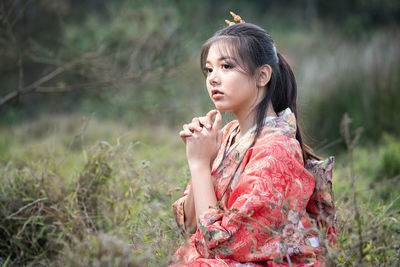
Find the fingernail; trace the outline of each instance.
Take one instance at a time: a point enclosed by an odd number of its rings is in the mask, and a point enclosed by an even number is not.
[[[210,129],[211,127],[211,125],[210,124],[206,124],[206,128]]]
[[[203,129],[201,127],[197,127],[197,130],[200,131]]]

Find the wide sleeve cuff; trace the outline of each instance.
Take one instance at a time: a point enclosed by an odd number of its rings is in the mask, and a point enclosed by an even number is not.
[[[185,232],[186,233],[185,223],[184,204],[187,197],[188,196],[184,196],[177,200],[172,204],[173,212],[178,226],[184,235]]]
[[[210,257],[211,250],[216,247],[221,243],[227,240],[232,236],[232,232],[222,226],[222,220],[225,214],[224,212],[214,208],[210,208],[204,212],[199,216],[198,225],[198,229],[200,234],[195,240],[196,249],[198,250],[200,254],[206,257]]]

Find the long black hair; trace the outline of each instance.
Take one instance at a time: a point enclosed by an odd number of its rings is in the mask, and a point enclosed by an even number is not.
[[[307,160],[312,158],[319,159],[319,157],[313,153],[312,149],[303,142],[301,130],[299,126],[296,102],[297,94],[297,86],[295,77],[292,70],[285,57],[277,51],[273,40],[269,34],[259,26],[249,23],[239,23],[224,28],[218,31],[202,45],[200,61],[204,76],[206,76],[205,65],[210,47],[217,42],[223,42],[229,53],[240,67],[242,71],[254,77],[258,68],[266,64],[270,66],[272,70],[271,78],[267,85],[267,93],[260,103],[256,107],[255,123],[257,124],[255,137],[252,144],[249,148],[255,144],[257,138],[260,134],[264,125],[264,118],[270,101],[275,112],[278,113],[289,107],[295,115],[296,119],[296,137],[302,150],[304,165]]]

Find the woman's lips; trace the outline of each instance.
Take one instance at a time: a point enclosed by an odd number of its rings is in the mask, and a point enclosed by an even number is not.
[[[219,100],[223,98],[223,94],[216,94],[212,96],[212,99],[215,100]]]
[[[217,89],[213,89],[211,90],[212,98],[212,99],[217,100],[221,99],[224,95],[222,92]]]

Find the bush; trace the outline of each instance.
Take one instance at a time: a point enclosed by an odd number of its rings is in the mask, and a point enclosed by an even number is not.
[[[62,204],[63,191],[62,184],[57,184],[58,179],[57,175],[41,170],[47,164],[43,162],[38,162],[34,165],[19,169],[12,169],[10,165],[0,170],[2,180],[0,186],[0,263],[7,260],[9,264],[16,265],[47,263],[61,247],[58,242],[58,238],[62,233],[62,227],[56,223],[59,217],[63,217],[65,210]]]
[[[72,176],[63,176],[59,174],[60,166],[57,161],[46,157],[31,163],[20,169],[14,169],[12,163],[0,170],[3,179],[0,185],[0,215],[0,263],[15,266],[31,264],[36,265],[51,265],[57,262],[61,265],[106,265],[110,264],[120,266],[166,265],[181,239],[173,228],[175,224],[170,208],[171,198],[176,198],[181,189],[177,190],[167,180],[172,179],[167,172],[161,172],[156,168],[149,169],[151,163],[139,158],[143,155],[143,145],[133,142],[123,145],[119,144],[113,145],[103,141],[82,152],[88,158],[80,173],[72,172]]]
[[[376,175],[376,180],[380,180],[394,178],[399,178],[400,172],[400,141],[393,137],[386,134],[383,139],[383,146],[381,146],[378,152],[379,154],[378,169]]]
[[[360,135],[360,130],[354,134],[350,129],[351,120],[346,116],[342,120],[341,130],[349,151],[340,156],[344,163],[336,174],[336,189],[340,188],[343,190],[336,190],[337,194],[337,198],[339,230],[339,252],[335,260],[337,266],[349,266],[353,265],[358,266],[398,266],[400,259],[398,252],[400,248],[397,240],[400,238],[400,227],[399,223],[400,217],[400,198],[395,194],[394,200],[387,200],[383,203],[380,193],[382,192],[380,187],[383,183],[377,184],[375,180],[373,169],[379,155],[367,153],[365,149],[361,149],[356,146]],[[391,191],[397,192],[400,184],[396,184],[391,186]],[[369,183],[377,186],[364,186]],[[385,151],[385,145],[379,148]],[[361,161],[359,156],[364,157]]]

